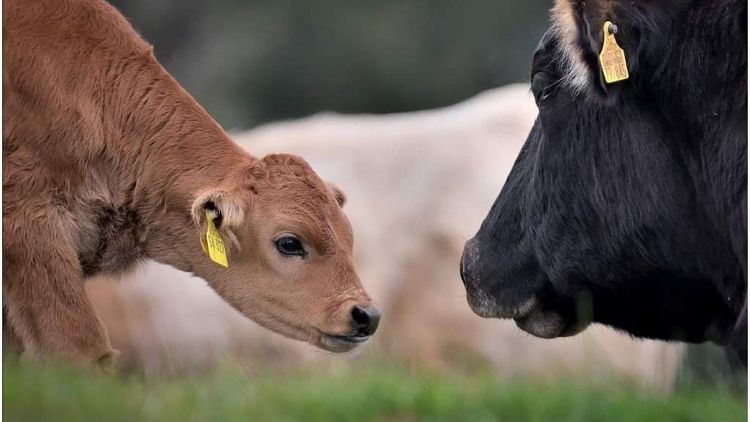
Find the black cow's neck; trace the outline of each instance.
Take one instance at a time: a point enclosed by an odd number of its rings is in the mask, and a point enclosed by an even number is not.
[[[738,336],[746,338],[747,252],[747,57],[747,1],[729,0],[697,2],[689,9],[674,17],[666,45],[666,53],[659,59],[647,60],[639,71],[648,73],[644,80],[643,101],[659,106],[659,111],[672,133],[679,134],[682,143],[676,146],[692,179],[698,204],[704,207],[708,222],[732,250],[725,255],[732,258],[724,264],[725,273],[715,279],[717,289],[726,299],[737,319],[726,330],[733,333],[725,341],[736,343]]]

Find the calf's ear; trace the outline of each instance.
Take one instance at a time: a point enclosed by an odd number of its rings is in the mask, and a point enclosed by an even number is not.
[[[192,219],[201,236],[205,235],[207,228],[207,219],[210,218],[213,222],[217,230],[233,244],[238,247],[239,243],[234,231],[244,223],[246,214],[245,205],[250,198],[244,198],[238,191],[229,191],[222,189],[210,189],[203,192],[194,200],[191,211]]]
[[[347,200],[346,194],[337,186],[331,182],[327,182],[327,184],[329,188],[332,192],[339,206],[339,207],[343,207]]]

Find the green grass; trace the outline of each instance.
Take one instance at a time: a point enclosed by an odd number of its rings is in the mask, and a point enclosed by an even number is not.
[[[583,384],[562,380],[547,382],[526,380],[498,381],[490,377],[463,375],[437,375],[385,365],[357,370],[339,370],[323,374],[305,373],[266,375],[249,378],[240,371],[227,368],[211,376],[164,379],[146,379],[136,376],[116,376],[51,365],[37,366],[6,360],[3,366],[3,416],[8,421],[237,421],[294,420],[315,421],[418,420],[515,421],[738,421],[748,419],[745,398],[725,391],[687,390],[671,395],[643,391],[622,383]]]

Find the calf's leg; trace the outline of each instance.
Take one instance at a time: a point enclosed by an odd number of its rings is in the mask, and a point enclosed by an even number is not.
[[[3,334],[2,338],[3,348],[3,355],[13,355],[17,356],[22,354],[24,349],[23,344],[19,336],[17,335],[15,330],[8,320],[7,311],[7,307],[3,306],[2,332]]]
[[[52,356],[83,363],[93,362],[111,365],[116,353],[111,347],[104,328],[87,297],[84,290],[82,270],[70,236],[58,227],[54,227],[54,220],[41,223],[37,220],[32,228],[25,227],[10,223],[4,231],[4,247],[3,290],[8,323],[23,346],[25,357],[45,357]]]

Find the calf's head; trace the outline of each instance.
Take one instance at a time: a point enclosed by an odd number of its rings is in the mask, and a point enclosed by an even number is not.
[[[269,155],[227,178],[223,186],[200,193],[193,205],[192,216],[201,239],[205,239],[208,219],[212,220],[227,249],[228,268],[212,262],[205,256],[194,269],[196,274],[207,280],[220,295],[242,313],[264,326],[292,338],[309,342],[324,349],[337,352],[350,350],[368,339],[376,331],[380,316],[361,284],[353,262],[353,240],[351,226],[341,209],[346,198],[339,189],[322,181],[303,159],[288,155]]]
[[[697,341],[728,341],[746,302],[746,73],[745,2],[625,1],[558,1],[553,10],[553,26],[544,36],[533,58],[531,85],[540,113],[500,194],[475,237],[467,242],[460,266],[470,306],[480,316],[511,318],[525,331],[544,338],[573,335],[592,322],[604,323],[643,337]],[[617,26],[616,39],[625,52],[631,78],[611,85],[603,80],[597,57],[602,44],[604,22],[610,20]]]

